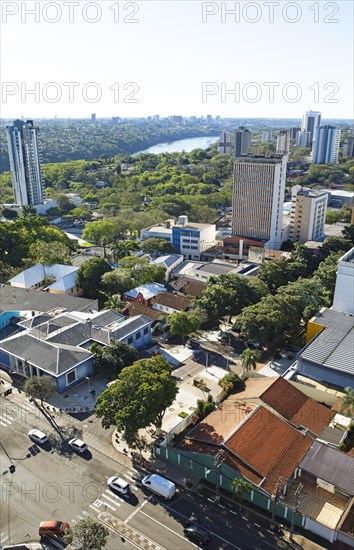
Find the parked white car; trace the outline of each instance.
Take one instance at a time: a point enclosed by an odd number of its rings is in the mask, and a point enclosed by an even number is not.
[[[107,481],[108,486],[111,490],[116,491],[122,494],[128,494],[130,491],[130,487],[128,482],[121,478],[117,476],[111,476]]]
[[[73,450],[81,454],[85,452],[87,449],[87,447],[85,443],[81,440],[77,438],[72,438],[74,439],[69,440],[68,444]]]
[[[48,441],[48,437],[41,431],[37,429],[31,429],[28,433],[28,435],[35,443],[42,444],[46,443]]]

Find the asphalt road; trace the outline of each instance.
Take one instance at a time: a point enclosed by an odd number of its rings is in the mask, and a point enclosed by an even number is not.
[[[41,520],[54,519],[68,522],[72,526],[81,518],[89,516],[100,519],[107,513],[113,518],[121,520],[127,531],[127,526],[131,528],[131,538],[112,531],[107,546],[111,550],[128,550],[135,548],[178,550],[187,550],[197,547],[183,536],[183,527],[191,519],[207,528],[211,533],[210,550],[225,549],[248,550],[288,548],[288,543],[276,537],[265,528],[247,519],[244,514],[231,511],[200,495],[179,490],[174,498],[167,502],[146,491],[139,483],[144,472],[134,469],[126,456],[118,454],[109,443],[110,434],[101,429],[98,421],[90,422],[86,419],[80,423],[64,414],[55,419],[45,417],[21,394],[15,393],[5,398],[0,398],[0,421],[1,435],[0,456],[1,502],[0,531],[2,544],[18,543],[29,539],[38,540],[38,526]],[[131,498],[122,498],[107,487],[107,478],[117,473],[130,483],[132,494]],[[82,434],[89,447],[89,452],[79,457],[67,447],[67,439]],[[51,441],[45,446],[34,445],[27,436],[28,430],[35,427],[43,430]],[[63,548],[60,544],[47,541],[50,548]],[[8,468],[11,461],[16,467],[15,473],[10,474]]]

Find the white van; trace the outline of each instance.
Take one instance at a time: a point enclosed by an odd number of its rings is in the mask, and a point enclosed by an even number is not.
[[[142,480],[142,485],[153,492],[161,496],[167,500],[169,500],[174,496],[176,491],[176,487],[174,483],[157,474],[152,474],[150,475],[146,475]]]

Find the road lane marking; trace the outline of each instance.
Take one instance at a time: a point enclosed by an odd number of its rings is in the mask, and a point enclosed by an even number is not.
[[[177,533],[170,528],[165,525],[154,518],[153,518],[144,512],[141,511],[141,514],[144,515],[161,526],[180,538],[186,542],[188,541],[190,544],[197,548],[199,548],[200,547],[187,539],[183,536]]]
[[[189,522],[191,521],[190,518],[189,518],[180,512],[179,512],[170,506],[162,502],[159,502],[161,506],[162,506],[170,510],[174,513],[180,516]],[[231,546],[237,550],[242,550],[241,548],[233,544],[219,535],[209,529],[208,529],[210,533],[224,542]]]
[[[100,506],[101,506],[102,503],[102,501],[100,505],[97,505],[93,505],[89,504],[89,507],[95,511],[96,512],[100,512],[99,507]]]
[[[108,499],[106,500],[110,501],[113,505],[114,503],[118,508],[121,504],[115,501],[108,496],[104,494],[103,493],[102,498]],[[115,510],[116,509],[110,506],[110,505],[105,502],[104,503],[104,504],[111,508]]]
[[[143,508],[146,504],[148,502],[152,499],[152,496],[150,496],[147,500],[143,500],[145,501],[135,510],[128,516],[124,522],[126,524]]]
[[[109,497],[115,500],[121,502],[119,503],[123,503],[125,502],[124,499],[123,499],[111,491],[109,490],[107,490],[101,495],[105,494]]]
[[[109,508],[113,511],[116,511],[116,508],[105,502],[104,503],[103,502],[104,506]]]
[[[260,525],[256,523],[253,524],[257,527],[260,528],[261,528],[261,525]]]

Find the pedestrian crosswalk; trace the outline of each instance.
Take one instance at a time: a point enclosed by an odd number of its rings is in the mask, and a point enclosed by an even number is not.
[[[88,506],[96,512],[100,512],[109,510],[112,512],[116,511],[121,505],[125,503],[125,500],[108,488],[101,493],[103,494]],[[123,473],[118,475],[130,483],[130,490],[135,493],[139,490],[140,481],[138,480],[137,472],[128,469]]]
[[[4,427],[6,427],[12,424],[14,417],[4,412],[0,409],[0,425]]]
[[[11,394],[11,398],[2,398],[0,401],[0,427],[6,428],[7,427],[14,423],[33,423],[40,418],[40,413],[35,405],[28,400],[24,400],[23,396],[18,396],[15,394]]]

